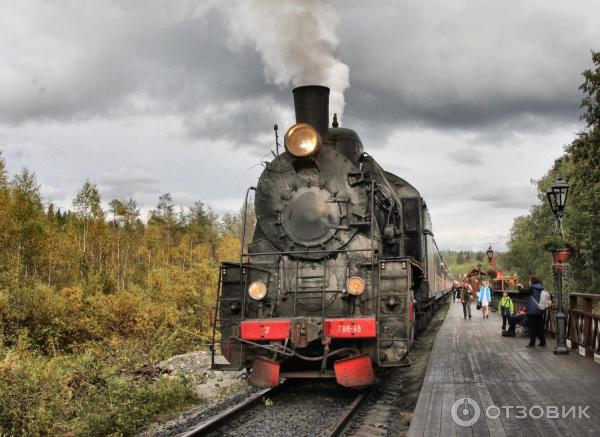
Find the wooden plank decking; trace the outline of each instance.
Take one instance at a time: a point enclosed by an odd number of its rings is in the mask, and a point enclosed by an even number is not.
[[[472,306],[473,316],[471,320],[463,320],[461,304],[452,302],[446,318],[437,335],[426,374],[410,426],[408,437],[431,437],[530,436],[558,437],[569,436],[600,436],[600,365],[573,352],[566,356],[557,356],[552,353],[555,341],[549,338],[547,348],[526,348],[529,339],[524,337],[509,338],[501,336],[501,318],[498,313],[491,313],[489,319],[483,320],[480,312]],[[459,426],[452,418],[452,405],[458,401],[462,406],[466,397],[473,399],[479,405],[481,415],[473,425]],[[469,408],[466,416],[464,406],[457,409],[459,419],[467,421],[475,414],[475,408]],[[484,412],[491,404],[502,409],[489,409],[490,418]],[[562,407],[565,407],[566,417],[562,417]]]

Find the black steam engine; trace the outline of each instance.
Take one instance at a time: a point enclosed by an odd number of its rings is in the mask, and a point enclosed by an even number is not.
[[[424,201],[414,187],[399,177],[386,171],[367,153],[355,131],[339,127],[335,116],[332,127],[328,127],[328,109],[329,89],[321,86],[303,86],[293,90],[297,123],[285,135],[286,151],[267,164],[255,189],[256,228],[251,243],[243,239],[239,263],[222,263],[220,273],[220,285],[214,323],[214,336],[229,364],[212,366],[224,369],[250,369],[249,383],[259,386],[275,386],[281,378],[304,377],[334,377],[344,386],[364,386],[375,382],[375,368],[401,366],[413,342],[415,331],[425,326],[431,318],[435,302],[450,289],[451,278],[434,241],[429,214]]]

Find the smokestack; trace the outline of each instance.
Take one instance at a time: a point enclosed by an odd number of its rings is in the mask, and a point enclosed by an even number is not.
[[[329,110],[329,99],[330,89],[324,86],[312,85],[302,86],[293,89],[295,111],[297,123],[307,123],[316,129],[323,139],[325,138],[328,130]]]

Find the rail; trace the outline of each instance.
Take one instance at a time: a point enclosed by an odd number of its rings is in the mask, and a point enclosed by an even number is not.
[[[571,342],[571,348],[583,355],[590,358],[594,358],[594,354],[600,353],[600,343],[599,326],[600,314],[593,310],[600,307],[600,294],[572,293],[569,296],[569,318],[567,328],[567,337]]]
[[[232,406],[210,418],[200,423],[189,428],[177,437],[194,437],[203,435],[209,431],[213,430],[232,418],[232,417],[249,408],[255,404],[267,394],[273,393],[278,387],[264,389],[253,394],[246,398],[242,401]]]
[[[352,403],[344,409],[336,421],[328,431],[327,430],[326,437],[337,437],[343,435],[346,429],[363,404],[366,400],[371,394],[373,390],[366,390],[365,392],[359,393]]]

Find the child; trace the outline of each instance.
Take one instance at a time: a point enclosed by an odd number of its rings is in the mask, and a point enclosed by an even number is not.
[[[511,298],[509,297],[507,292],[503,292],[503,295],[500,301],[499,308],[501,312],[503,322],[502,325],[502,332],[506,331],[506,326],[509,319],[514,313],[515,307],[514,309],[514,304]]]

